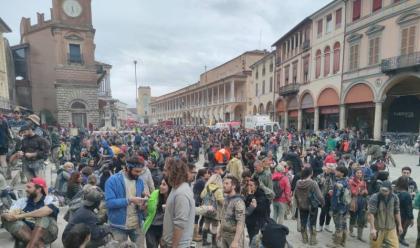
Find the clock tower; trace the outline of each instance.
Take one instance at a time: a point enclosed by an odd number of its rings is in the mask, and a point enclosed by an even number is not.
[[[49,112],[60,125],[67,126],[86,127],[90,124],[97,125],[99,121],[98,104],[98,81],[103,78],[105,72],[101,69],[102,64],[95,61],[95,45],[94,41],[95,31],[92,24],[91,0],[52,0],[51,19],[45,22],[43,14],[38,14],[38,21],[37,25],[31,25],[29,19],[23,18],[21,24],[21,31],[22,43],[28,44],[30,61],[32,100],[32,107],[35,113],[39,113],[41,118],[45,117],[43,113]]]

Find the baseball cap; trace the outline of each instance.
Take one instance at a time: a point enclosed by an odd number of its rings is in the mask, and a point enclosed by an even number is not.
[[[48,192],[47,184],[46,183],[44,179],[39,177],[35,177],[33,178],[32,178],[30,182],[43,188],[45,194],[49,193]]]
[[[92,187],[84,194],[83,205],[89,207],[94,205],[99,202],[103,199],[103,193],[99,191],[96,187]]]
[[[24,125],[19,129],[19,133],[23,132],[24,131],[32,129],[31,128],[31,126],[29,125]]]

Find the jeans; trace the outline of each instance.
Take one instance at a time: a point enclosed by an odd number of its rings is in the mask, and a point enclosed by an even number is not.
[[[325,206],[321,208],[321,212],[320,216],[319,223],[320,226],[324,226],[324,224],[325,222],[325,225],[329,225],[331,220],[331,217],[329,213],[331,205],[331,199],[327,193],[326,195],[324,195],[325,202]]]
[[[400,240],[406,239],[405,238],[408,228],[410,225],[411,220],[409,219],[401,219],[403,230],[403,232],[399,237]]]
[[[144,246],[144,236],[141,232],[140,227],[135,228],[137,229],[124,230],[116,228],[112,228],[112,232],[114,239],[120,243],[126,242],[128,239],[128,238],[138,246],[136,247],[143,248]]]
[[[346,231],[347,229],[346,221],[347,219],[347,213],[340,213],[336,212],[338,213],[333,213],[333,217],[335,226],[336,233],[342,231]]]
[[[363,208],[363,210],[358,210],[355,212],[350,211],[350,226],[356,226],[359,228],[364,228],[364,227],[366,223],[366,212]]]
[[[308,223],[308,219],[311,228],[316,226],[316,222],[318,213],[318,208],[315,209],[309,210],[307,210],[299,209],[300,220],[301,226],[301,230],[303,231],[307,229]]]
[[[273,202],[273,218],[278,224],[282,224],[284,223],[284,219],[288,206],[286,203],[277,202]]]
[[[151,225],[146,234],[146,247],[149,248],[158,248],[162,237],[163,227],[163,225],[155,226],[157,225]]]

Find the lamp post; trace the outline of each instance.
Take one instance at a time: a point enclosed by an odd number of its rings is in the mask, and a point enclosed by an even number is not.
[[[137,60],[134,60],[134,63],[135,77],[136,93],[136,105],[137,107],[138,97],[138,90],[137,75]]]

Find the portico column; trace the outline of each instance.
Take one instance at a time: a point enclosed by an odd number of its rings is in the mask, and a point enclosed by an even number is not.
[[[284,113],[284,129],[288,128],[288,114],[287,109]]]
[[[314,110],[314,132],[317,132],[319,128],[319,107],[315,107]]]
[[[374,135],[373,135],[375,140],[381,140],[381,135],[382,117],[382,102],[376,102],[375,105],[375,110],[374,127]]]
[[[231,88],[231,98],[232,100],[230,101],[234,102],[235,100],[235,82],[233,81],[231,81],[231,86],[230,84]]]
[[[346,122],[346,108],[345,104],[341,104],[340,106],[339,117],[339,129],[343,130],[344,128],[345,130]]]
[[[302,111],[300,108],[298,111],[298,131],[301,131],[302,129]]]

